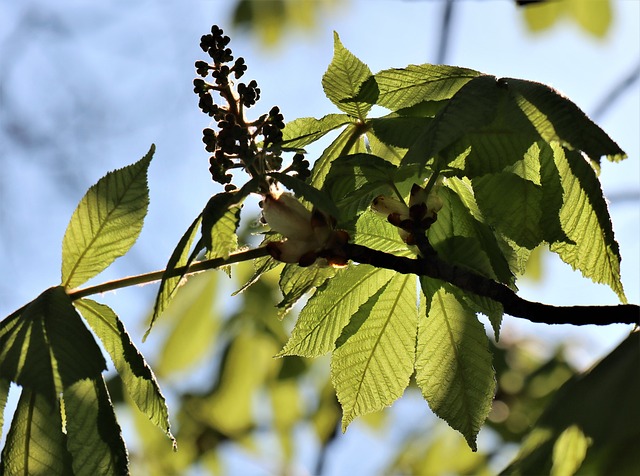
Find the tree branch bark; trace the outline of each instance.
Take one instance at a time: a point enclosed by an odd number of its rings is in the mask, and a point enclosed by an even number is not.
[[[489,298],[501,303],[505,312],[514,317],[526,319],[532,322],[549,324],[596,325],[606,325],[619,323],[640,325],[640,306],[632,304],[601,306],[555,306],[523,299],[507,286],[463,268],[447,263],[434,254],[414,259],[397,256],[360,245],[348,243],[342,249],[348,259],[360,263],[393,270],[405,274],[413,274],[446,281],[466,291]]]

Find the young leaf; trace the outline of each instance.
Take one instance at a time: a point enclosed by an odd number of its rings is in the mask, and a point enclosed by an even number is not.
[[[277,306],[280,310],[280,316],[284,316],[293,306],[299,300],[307,293],[318,287],[336,274],[337,270],[331,267],[325,267],[315,266],[308,268],[303,268],[295,264],[286,264],[280,275],[279,286],[284,298]]]
[[[0,378],[0,440],[2,440],[2,432],[4,425],[4,412],[8,397],[10,386],[10,381],[6,379]]]
[[[416,276],[396,274],[371,300],[375,300],[369,312],[366,306],[352,317],[352,322],[345,328],[333,354],[331,364],[331,377],[339,400],[343,409],[342,427],[344,432],[351,421],[358,416],[383,409],[401,396],[408,384],[413,369],[417,327],[416,286]]]
[[[48,398],[51,402],[55,402],[57,394],[77,381],[87,378],[98,378],[103,370],[106,370],[106,363],[97,344],[73,306],[62,285],[45,291],[19,313],[14,315],[0,323],[0,377],[14,382]]]
[[[352,219],[368,208],[374,197],[390,189],[396,168],[393,164],[379,157],[369,154],[360,153],[340,157],[333,161],[325,182],[324,189],[335,203],[346,219]]]
[[[117,258],[126,254],[139,236],[147,211],[149,200],[147,182],[147,171],[155,149],[153,144],[148,153],[139,161],[126,167],[110,172],[89,189],[76,208],[67,228],[62,244],[62,283],[64,287],[71,288],[81,285],[104,270]]]
[[[293,355],[312,357],[322,355],[334,349],[336,340],[352,315],[376,292],[387,283],[394,273],[385,269],[379,269],[366,265],[353,265],[339,272],[316,291],[301,312],[289,340],[278,356]]]
[[[280,172],[274,172],[269,174],[287,188],[311,203],[322,211],[336,218],[339,218],[339,210],[331,199],[326,193],[306,183],[299,179]]]
[[[175,443],[174,439],[171,433],[166,403],[152,370],[133,343],[123,324],[113,310],[107,306],[88,299],[76,300],[75,305],[103,344],[110,356],[129,394],[140,410]]]
[[[501,82],[506,85],[513,100],[532,123],[542,138],[547,142],[556,141],[564,144],[568,144],[574,149],[583,151],[594,163],[599,164],[602,156],[606,156],[608,160],[617,162],[627,157],[624,151],[598,126],[589,119],[572,101],[546,85],[530,81],[508,78],[502,78]]]
[[[347,124],[354,122],[354,119],[345,114],[329,114],[319,119],[311,117],[300,118],[287,122],[283,131],[283,139],[281,145],[284,148],[301,148],[318,140],[330,131]]]
[[[154,311],[147,331],[145,334],[145,339],[156,320],[174,298],[178,288],[185,274],[184,272],[176,276],[170,276],[176,268],[183,267],[187,267],[195,257],[196,252],[191,253],[191,249],[194,241],[199,231],[199,227],[202,221],[202,212],[195,219],[181,238],[169,259],[164,272],[159,288],[154,307]],[[200,251],[200,246],[196,245],[196,250]]]
[[[168,335],[161,348],[161,352],[155,369],[159,376],[179,376],[179,372],[185,372],[203,359],[214,345],[222,319],[218,313],[217,298],[217,288],[219,284],[219,273],[209,272],[199,274],[190,278],[178,297],[173,301],[171,306],[167,311],[171,328]]]
[[[83,475],[112,474],[129,475],[128,455],[103,378],[99,377],[93,381],[88,379],[79,381],[63,391],[64,410],[66,417],[67,448],[71,454],[73,463],[73,474],[79,476]]]
[[[43,395],[27,388],[23,388],[7,437],[0,461],[0,475],[31,475],[66,476],[74,473],[71,467],[71,457],[66,447],[66,437],[62,430],[62,422],[57,402],[52,402]]]
[[[579,269],[585,277],[591,278],[595,282],[609,285],[623,303],[627,303],[620,277],[620,259],[619,248],[615,239],[607,205],[594,170],[579,152],[568,150],[556,143],[552,143],[555,161],[565,193],[563,206],[560,212],[560,221],[567,236],[574,243],[560,242],[551,244],[549,248],[575,269]]]
[[[540,186],[515,174],[507,172],[488,174],[474,178],[472,182],[477,203],[488,223],[521,246],[532,250],[542,242],[543,238],[541,223],[543,212],[541,205],[543,193]]]
[[[340,41],[338,34],[334,32],[334,56],[327,70],[322,78],[322,85],[326,95],[339,109],[353,117],[364,121],[369,110],[377,97],[377,87],[372,79],[372,74],[368,66],[361,61],[345,48]]]
[[[447,290],[448,286],[438,287],[433,280],[424,277],[421,281],[426,298],[427,316],[419,318],[416,361],[416,381],[431,409],[454,429],[460,431],[472,449],[476,451],[476,437],[490,410],[495,388],[495,381],[491,354],[488,349],[488,340],[483,327],[472,312],[458,301],[453,293]]]
[[[375,79],[379,89],[379,97],[375,103],[394,111],[413,106],[423,101],[438,101],[451,98],[456,92],[470,80],[482,74],[470,69],[444,65],[422,64],[424,65],[411,65],[401,69],[389,69],[381,71],[375,74]]]
[[[228,258],[230,253],[238,248],[238,238],[236,233],[240,220],[240,212],[243,205],[235,205],[230,207],[227,211],[210,230],[211,242],[206,255],[206,259],[219,258]]]

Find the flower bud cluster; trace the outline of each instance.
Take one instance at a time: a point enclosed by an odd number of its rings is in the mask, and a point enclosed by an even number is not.
[[[281,241],[275,241],[267,243],[267,248],[273,258],[286,263],[296,263],[304,267],[317,263],[322,266],[342,267],[346,265],[348,261],[341,248],[348,242],[349,236],[346,231],[335,229],[335,219],[315,208],[311,212],[292,195],[287,193],[271,193],[266,195],[263,204],[263,218],[273,231],[278,233],[286,238]]]
[[[254,177],[259,176],[264,177],[270,172],[279,171],[282,165],[281,150],[280,146],[283,136],[282,131],[285,127],[284,118],[277,105],[254,121],[247,121],[244,116],[244,110],[255,105],[260,98],[260,88],[255,80],[235,85],[234,81],[243,77],[247,69],[244,59],[240,57],[234,60],[233,51],[229,48],[230,38],[224,35],[222,29],[214,25],[211,29],[211,33],[201,37],[200,47],[211,57],[211,62],[199,61],[195,63],[196,72],[200,77],[193,80],[194,92],[199,96],[199,108],[216,122],[216,128],[207,128],[203,130],[203,140],[206,150],[211,153],[209,169],[213,179],[222,184],[230,184],[233,178],[230,171],[235,168],[243,168]],[[304,172],[300,162],[293,171]],[[214,94],[220,99],[217,103]]]
[[[411,190],[409,204],[408,206],[402,201],[395,198],[382,195],[375,198],[372,203],[371,208],[375,211],[385,216],[390,223],[398,228],[398,232],[402,240],[409,245],[414,245],[416,242],[415,233],[425,233],[437,219],[437,214],[443,206],[442,200],[437,193],[437,185],[428,195],[425,189],[414,183]]]

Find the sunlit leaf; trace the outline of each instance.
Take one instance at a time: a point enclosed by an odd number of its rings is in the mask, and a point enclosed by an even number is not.
[[[43,395],[35,392],[27,388],[23,388],[7,437],[0,461],[0,475],[40,475],[63,476],[74,474],[71,465],[71,457],[66,447],[66,436],[62,430],[62,422],[57,402],[52,402]]]
[[[79,476],[83,475],[90,476],[100,474],[112,474],[125,475],[129,473],[127,452],[104,381],[101,376],[94,380],[82,380],[65,389],[63,393],[64,408],[66,419],[67,448],[71,454],[74,474]]]
[[[588,3],[580,0],[569,0],[565,3],[570,14],[585,31],[599,38],[604,38],[610,29],[612,24],[613,14],[610,0],[590,0]]]
[[[298,196],[303,198],[322,211],[333,217],[339,217],[339,211],[335,204],[326,193],[310,185],[295,177],[290,176],[286,174],[277,172],[269,174],[276,179],[288,189],[292,191]]]
[[[590,442],[578,426],[574,425],[569,427],[560,434],[554,445],[553,450],[551,476],[573,476],[580,467],[586,455]]]
[[[179,286],[184,276],[184,272],[176,276],[169,275],[177,268],[188,266],[191,261],[195,258],[195,253],[191,252],[194,241],[199,231],[199,227],[202,221],[202,214],[200,214],[192,223],[179,241],[178,244],[172,253],[166,266],[155,301],[153,314],[145,338],[148,334],[155,321],[166,308],[175,296]]]
[[[277,305],[280,310],[280,316],[286,314],[303,296],[316,288],[335,275],[337,271],[336,268],[315,266],[305,268],[301,267],[296,264],[286,264],[280,274],[279,285],[283,295],[282,301]]]
[[[171,434],[166,403],[152,370],[147,364],[144,358],[133,343],[122,322],[110,307],[88,299],[82,299],[75,302],[75,305],[101,341],[109,354],[123,382],[126,389],[137,406],[146,416],[170,438],[174,441]]]
[[[87,378],[98,378],[106,367],[106,363],[97,344],[73,306],[62,285],[46,290],[20,312],[0,323],[0,378],[10,380],[55,402],[57,394],[77,381]]]
[[[556,166],[559,172],[564,193],[564,203],[560,212],[560,221],[567,236],[574,243],[562,242],[550,244],[550,249],[558,254],[562,260],[581,271],[583,275],[596,282],[609,285],[623,302],[627,302],[620,278],[620,259],[619,248],[615,239],[607,205],[594,170],[579,152],[567,150],[557,144],[552,144]]]
[[[62,245],[62,285],[68,288],[75,287],[84,283],[104,270],[117,258],[127,253],[139,236],[147,210],[149,201],[147,182],[147,171],[155,149],[153,144],[148,153],[139,161],[129,166],[110,172],[89,189],[76,208],[67,228]]]
[[[376,102],[379,105],[395,111],[399,109],[413,106],[423,101],[438,101],[451,98],[460,88],[470,80],[482,74],[470,69],[444,65],[422,64],[424,65],[410,65],[405,68],[397,68],[384,70],[375,74],[375,79],[379,89],[379,96]]]
[[[372,73],[366,64],[361,61],[345,48],[340,41],[338,34],[334,32],[334,55],[330,64],[322,79],[322,83],[325,94],[339,109],[353,117],[364,120],[373,102],[377,96],[377,88],[374,81],[366,81],[372,78]]]
[[[490,410],[495,388],[494,372],[492,366],[492,358],[488,348],[488,340],[483,327],[476,318],[475,314],[459,302],[453,294],[447,290],[448,286],[440,287],[434,286],[433,281],[423,277],[422,285],[426,298],[428,316],[419,318],[416,363],[416,381],[431,409],[452,427],[462,433],[471,448],[476,450],[476,437]]]
[[[236,233],[240,220],[240,212],[242,207],[234,205],[230,207],[227,211],[210,230],[211,242],[206,255],[206,259],[219,258],[228,258],[230,253],[237,250],[238,246],[238,238]]]
[[[289,339],[279,356],[292,355],[311,357],[322,355],[334,349],[336,340],[339,336],[352,315],[375,293],[388,282],[394,273],[388,270],[375,268],[367,265],[353,265],[341,271],[319,288],[301,312]]]
[[[2,431],[4,424],[4,412],[8,397],[10,386],[10,381],[5,379],[0,379],[0,440],[3,436]]]
[[[525,439],[519,452],[502,474],[551,474],[555,451],[560,453],[562,445],[574,442],[576,451],[588,444],[588,449],[579,469],[583,474],[634,474],[640,464],[640,453],[633,451],[640,437],[640,414],[637,410],[637,403],[640,399],[640,381],[637,377],[637,364],[640,358],[640,333],[632,332],[617,348],[585,374],[570,380],[559,390]],[[577,465],[579,453],[562,455]]]
[[[373,302],[364,306],[352,316],[351,321],[338,340],[331,362],[331,377],[343,410],[342,426],[344,431],[351,421],[356,417],[382,409],[401,396],[407,386],[414,367],[414,353],[416,341],[417,318],[416,293],[416,276],[395,274],[388,283],[369,300]]]
[[[301,148],[320,139],[329,132],[341,126],[354,122],[354,119],[345,114],[329,114],[319,119],[308,117],[300,118],[287,122],[283,131],[283,139],[281,145],[284,148]]]
[[[159,376],[164,377],[188,370],[203,359],[212,348],[216,338],[221,322],[216,303],[218,294],[217,289],[219,285],[219,273],[209,272],[192,277],[181,291],[180,295],[175,299],[167,310],[167,320],[171,327],[167,338],[162,346],[160,356],[155,368]]]

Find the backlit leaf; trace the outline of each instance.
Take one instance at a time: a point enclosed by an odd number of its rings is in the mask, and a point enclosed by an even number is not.
[[[51,401],[44,396],[27,388],[23,388],[7,437],[0,461],[0,475],[29,475],[66,476],[74,473],[71,467],[71,457],[66,447],[66,437],[62,430],[62,423],[58,404]]]
[[[319,119],[311,117],[300,118],[287,122],[283,131],[283,139],[281,145],[284,148],[301,148],[320,139],[329,132],[341,126],[345,125],[354,121],[351,117],[345,114],[329,114]]]
[[[422,64],[424,65],[410,65],[405,68],[397,68],[384,70],[375,74],[375,79],[379,89],[378,105],[394,110],[410,107],[423,101],[437,101],[450,98],[465,84],[470,80],[482,74],[470,69],[444,65]]]
[[[334,203],[326,193],[310,185],[295,177],[282,173],[277,172],[269,174],[288,189],[294,192],[296,196],[300,196],[322,211],[333,217],[338,218],[340,212]]]
[[[300,313],[290,338],[278,356],[293,355],[313,357],[322,355],[334,349],[336,340],[339,336],[352,315],[374,294],[387,283],[394,273],[385,269],[378,269],[368,265],[352,265],[339,272],[318,289]]]
[[[152,370],[147,364],[144,358],[133,343],[122,322],[111,308],[89,299],[76,300],[75,305],[103,344],[110,356],[119,375],[132,399],[141,411],[172,440],[166,403]]]
[[[562,432],[556,441],[553,448],[553,462],[551,470],[551,476],[573,476],[580,467],[585,458],[590,442],[578,426],[572,425]]]
[[[390,280],[387,285],[371,298],[373,302],[369,310],[367,306],[353,315],[338,342],[332,356],[331,367],[331,377],[343,410],[342,426],[344,431],[351,421],[356,417],[382,409],[400,397],[409,383],[409,378],[413,372],[417,325],[416,276],[395,274]]]
[[[91,476],[101,474],[112,474],[125,475],[129,474],[128,461],[128,455],[103,378],[99,377],[95,380],[82,380],[65,389],[63,393],[64,409],[66,417],[67,448],[71,454],[74,474],[80,476]]]
[[[364,120],[377,94],[377,88],[374,81],[365,82],[372,77],[372,73],[368,67],[343,46],[337,33],[334,32],[334,55],[330,64],[322,79],[322,85],[326,95],[339,109],[353,117]]]
[[[77,381],[87,378],[98,378],[106,367],[106,363],[97,344],[73,306],[62,285],[45,291],[19,313],[3,321],[0,325],[0,378],[10,380],[55,402],[57,394]]]
[[[62,284],[69,289],[84,283],[104,270],[117,258],[124,255],[136,241],[140,233],[147,211],[149,200],[147,182],[147,171],[155,149],[153,144],[148,153],[139,161],[126,167],[110,172],[89,189],[76,208],[67,228],[62,245]]]
[[[185,273],[183,272],[176,276],[169,275],[177,268],[188,266],[195,257],[195,253],[191,252],[194,241],[199,231],[199,227],[202,221],[202,214],[200,214],[192,223],[179,241],[168,261],[159,288],[154,307],[154,311],[145,338],[148,334],[155,321],[166,308],[175,296]],[[202,245],[195,247],[199,249]]]
[[[427,316],[419,318],[416,363],[416,381],[431,409],[452,427],[462,433],[471,448],[476,450],[476,437],[490,410],[495,388],[494,372],[492,366],[492,358],[488,348],[488,340],[483,327],[473,312],[459,302],[451,292],[447,290],[448,286],[440,287],[434,286],[434,281],[423,277],[422,286],[426,297],[427,307]]]
[[[10,385],[10,381],[5,379],[0,379],[0,440],[3,436],[2,431],[4,424],[4,414],[5,406],[7,402]]]
[[[585,277],[591,278],[595,282],[609,285],[623,302],[627,302],[620,278],[620,259],[619,248],[615,239],[607,205],[594,170],[579,152],[566,150],[558,144],[552,144],[556,166],[559,172],[564,193],[564,203],[560,212],[560,221],[567,236],[573,243],[566,242],[552,243],[549,248],[575,269],[579,269]]]
[[[283,316],[306,294],[312,291],[336,274],[337,270],[331,267],[327,267],[315,266],[303,268],[295,264],[286,264],[280,274],[279,287],[283,294],[283,299],[277,306],[280,310],[280,315]]]
[[[227,211],[210,230],[211,242],[206,255],[206,259],[219,258],[228,258],[230,253],[238,249],[238,245],[237,228],[240,222],[240,212],[242,207],[234,205],[230,207]]]

